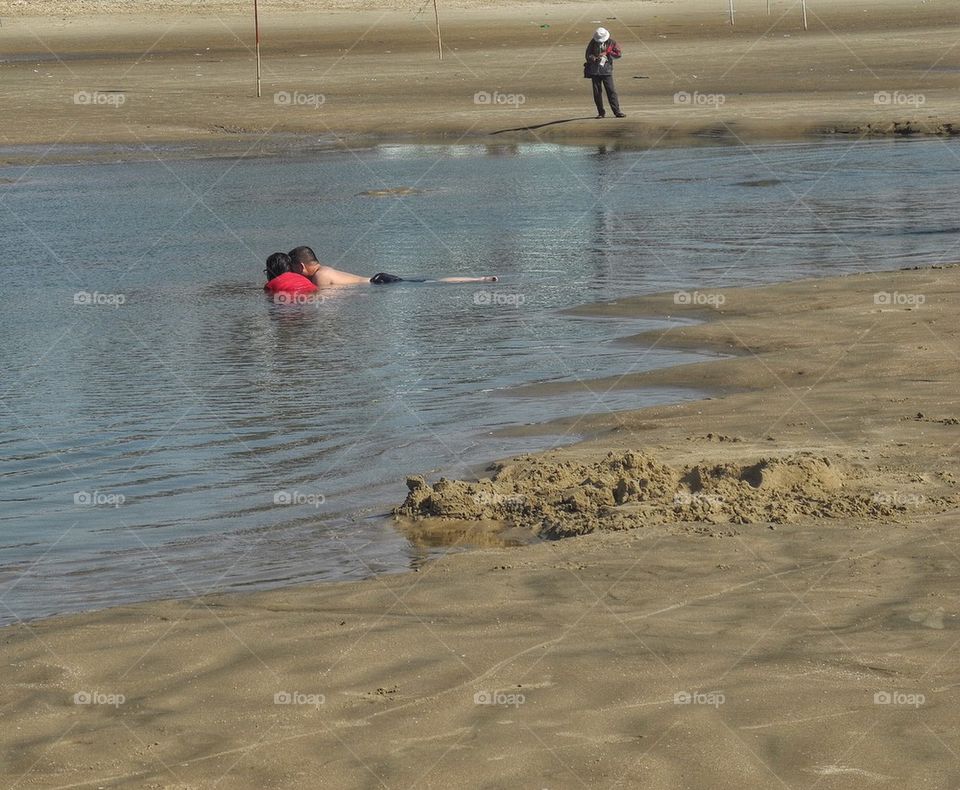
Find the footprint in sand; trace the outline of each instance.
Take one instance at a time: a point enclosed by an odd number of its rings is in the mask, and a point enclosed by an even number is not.
[[[944,611],[942,607],[939,607],[933,611],[921,610],[910,615],[909,619],[913,622],[919,623],[926,627],[940,630],[944,629],[943,615]]]

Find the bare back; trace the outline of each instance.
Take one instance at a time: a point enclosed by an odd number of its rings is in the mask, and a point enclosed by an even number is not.
[[[321,265],[311,279],[320,287],[351,285],[362,284],[369,284],[369,278],[364,277],[335,269],[329,266]]]

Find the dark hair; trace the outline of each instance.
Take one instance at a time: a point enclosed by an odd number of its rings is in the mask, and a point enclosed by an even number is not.
[[[291,270],[292,261],[288,254],[281,252],[277,252],[270,255],[267,259],[265,273],[268,279],[272,279]]]
[[[313,250],[307,246],[300,246],[293,249],[289,252],[289,256],[294,263],[305,264],[319,262]]]

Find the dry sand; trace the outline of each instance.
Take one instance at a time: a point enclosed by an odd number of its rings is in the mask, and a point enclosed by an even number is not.
[[[956,460],[960,439],[959,266],[717,292],[727,300],[701,323],[638,339],[638,355],[649,344],[728,351],[732,358],[584,385],[596,392],[661,383],[696,385],[716,392],[712,400],[562,421],[538,430],[592,431],[592,441],[521,465],[528,481],[540,465],[546,502],[559,467],[608,463],[610,451],[631,480],[668,480],[684,498],[703,492],[682,476],[686,467],[726,470],[726,510],[683,511],[690,521],[639,515],[630,501],[620,523],[604,510],[589,535],[512,549],[483,549],[443,559],[418,572],[355,583],[306,586],[253,595],[143,604],[0,629],[0,659],[4,668],[0,782],[18,787],[278,788],[283,787],[956,787],[959,782],[960,606]],[[667,294],[590,309],[600,315],[689,314]],[[766,522],[752,509],[765,481],[768,496],[797,506]],[[427,542],[463,525],[429,518],[405,526]],[[869,494],[868,504],[845,513],[836,503]],[[833,511],[819,515],[802,505],[811,500]],[[755,475],[741,473],[760,459],[769,460]],[[93,704],[74,704],[76,693],[87,693]],[[489,488],[485,504],[507,491]]]
[[[443,3],[445,60],[437,63],[431,10],[420,3],[262,3],[264,96],[257,100],[250,3],[0,2],[0,42],[3,104],[0,145],[43,143],[46,161],[79,156],[67,143],[115,142],[140,148],[144,142],[183,140],[236,141],[245,151],[283,132],[357,144],[365,140],[528,141],[613,141],[633,145],[796,138],[833,132],[861,136],[921,133],[947,135],[960,131],[960,7],[946,0],[810,1],[810,31],[802,30],[799,3],[776,0],[768,17],[763,2],[740,0],[736,26],[730,27],[723,0],[672,0],[610,4],[470,2]],[[595,121],[588,83],[581,78],[583,47],[597,24],[607,25],[626,50],[615,72],[628,119]],[[477,95],[492,97],[488,104],[476,104]],[[93,15],[98,9],[131,12]]]

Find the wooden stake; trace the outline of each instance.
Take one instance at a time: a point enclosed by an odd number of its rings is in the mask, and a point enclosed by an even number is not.
[[[808,30],[808,25],[806,5],[806,0],[802,0],[803,24],[804,30]]]
[[[735,17],[734,0],[729,0],[729,6],[730,22],[733,27],[735,24]]]
[[[256,47],[257,90],[258,99],[262,96],[261,81],[261,45],[258,10],[258,0],[254,0],[255,31]]]
[[[767,0],[766,4],[767,14],[769,16],[771,12],[771,5],[770,0]]]
[[[438,49],[438,59],[442,61],[443,57],[442,50],[442,43],[440,25],[439,14],[437,0],[433,0],[433,2],[435,13],[435,18],[437,35]]]

